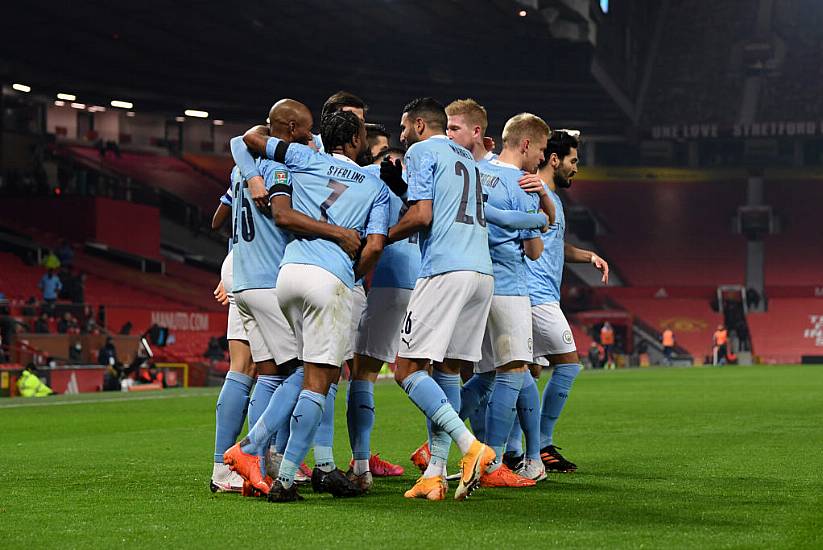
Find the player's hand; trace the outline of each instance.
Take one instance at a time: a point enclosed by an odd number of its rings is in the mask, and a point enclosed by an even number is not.
[[[223,306],[227,306],[229,303],[228,295],[224,287],[222,279],[215,289],[213,293],[217,301]]]
[[[337,240],[338,245],[347,253],[351,259],[355,259],[360,251],[361,247],[361,239],[360,234],[356,230],[340,227],[340,231]]]
[[[602,284],[608,284],[609,274],[609,266],[607,262],[602,258],[595,254],[593,254],[591,260],[592,264],[603,274],[601,280]]]
[[[528,193],[535,193],[539,195],[542,195],[546,193],[543,182],[537,174],[530,174],[526,173],[519,180],[519,184],[521,189]]]
[[[488,136],[484,136],[483,139],[483,143],[484,147],[487,152],[492,152],[495,148],[496,145],[494,139]]]
[[[549,231],[550,227],[550,220],[547,214],[541,210],[540,213],[546,218],[546,222],[545,223],[540,229],[541,233],[545,233]]]
[[[247,182],[250,194],[253,202],[261,211],[266,211],[269,207],[269,197],[265,187],[264,179],[260,176],[252,176]]]
[[[393,162],[387,158],[380,163],[380,177],[393,193],[399,197],[405,194],[408,188],[407,184],[402,177],[402,166],[401,162],[398,158]]]

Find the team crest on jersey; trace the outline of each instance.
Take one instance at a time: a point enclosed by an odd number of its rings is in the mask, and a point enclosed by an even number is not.
[[[570,344],[572,343],[573,339],[571,331],[567,330],[565,330],[562,335],[562,337],[565,343]]]
[[[275,183],[278,184],[286,184],[288,179],[288,174],[286,171],[276,170],[274,173]]]

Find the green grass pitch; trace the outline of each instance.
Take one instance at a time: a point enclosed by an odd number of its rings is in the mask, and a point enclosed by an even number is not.
[[[208,547],[419,548],[514,547],[617,548],[823,547],[823,366],[650,369],[581,373],[558,427],[556,442],[581,469],[575,474],[556,474],[533,489],[480,489],[466,502],[449,501],[435,503],[405,500],[401,495],[416,479],[407,455],[425,438],[424,418],[394,383],[380,383],[376,389],[377,417],[373,449],[408,469],[403,478],[377,479],[373,493],[360,499],[338,500],[303,489],[304,503],[280,504],[209,492],[207,486],[211,469],[216,389],[169,390],[162,394],[65,396],[34,402],[17,399],[0,401],[0,543],[3,548],[80,547]],[[345,383],[337,401],[336,456],[344,470],[349,456],[345,419]],[[453,449],[450,471],[456,471],[457,453]]]

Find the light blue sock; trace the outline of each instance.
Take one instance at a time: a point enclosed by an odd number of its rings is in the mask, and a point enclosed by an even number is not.
[[[517,398],[527,373],[522,371],[497,372],[494,385],[487,409],[486,422],[487,434],[487,443],[496,453],[495,465],[502,459],[503,450],[517,414],[516,407]]]
[[[424,371],[417,371],[403,379],[402,386],[412,401],[433,423],[438,425],[446,431],[458,444],[461,448],[461,452],[465,453],[471,443],[474,439],[457,413],[450,404],[446,395],[437,383]]]
[[[526,458],[537,460],[540,456],[540,397],[536,381],[532,376],[527,375],[520,392],[517,402],[519,425],[525,435],[526,445]]]
[[[250,428],[255,424],[266,409],[272,396],[277,389],[284,381],[286,377],[277,375],[258,375],[256,384],[250,398],[248,412],[248,420]]]
[[[352,380],[349,384],[348,393],[347,420],[351,447],[354,460],[368,460],[371,454],[370,439],[375,419],[374,384],[367,380]]]
[[[516,417],[511,429],[505,445],[505,453],[513,453],[518,456],[523,454],[522,438],[523,434],[520,423]]]
[[[483,373],[475,373],[463,386],[461,392],[461,406],[459,415],[461,419],[468,419],[471,425],[474,435],[481,441],[485,441],[485,418],[488,401],[494,383],[495,371]]]
[[[315,435],[314,446],[314,450],[315,466],[326,472],[330,472],[336,468],[333,452],[334,428],[334,419],[335,403],[338,385],[332,383],[325,398],[324,412]]]
[[[285,421],[283,421],[276,431],[275,444],[275,450],[278,454],[282,455],[285,451],[288,440],[290,433],[290,421],[288,417]]]
[[[300,392],[298,400],[291,416],[290,435],[289,440],[277,478],[287,488],[293,484],[297,466],[303,462],[320,424],[326,402],[326,396],[305,389]]]
[[[443,391],[453,409],[456,411],[460,410],[461,404],[461,398],[460,375],[447,373],[437,369],[433,369],[432,378]],[[430,437],[431,441],[430,446],[431,455],[447,462],[451,443],[451,439],[441,426],[432,423]]]
[[[252,426],[245,439],[249,441],[242,446],[243,452],[255,454],[259,451],[263,453],[270,443],[271,437],[284,421],[288,419],[295,406],[303,384],[303,368],[301,366],[277,388],[258,421]]]
[[[550,380],[544,389],[541,414],[540,429],[541,438],[540,445],[543,448],[553,443],[553,434],[555,426],[570,393],[574,381],[581,369],[580,364],[561,364],[555,366]]]
[[[227,374],[216,404],[216,428],[215,439],[214,462],[223,463],[223,453],[236,443],[237,438],[242,430],[249,399],[249,393],[253,382],[252,378],[242,373],[230,371]]]

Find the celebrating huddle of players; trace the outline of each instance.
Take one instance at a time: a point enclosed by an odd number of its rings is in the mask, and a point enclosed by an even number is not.
[[[218,399],[212,490],[267,496],[273,503],[300,500],[297,484],[310,481],[314,491],[352,497],[368,492],[376,476],[401,475],[404,470],[372,453],[370,439],[375,417],[374,384],[384,363],[395,363],[394,379],[425,417],[429,438],[411,457],[423,474],[404,497],[444,500],[450,480],[458,480],[454,498],[460,501],[481,487],[529,487],[546,478],[546,471],[569,472],[577,469],[553,445],[552,432],[580,368],[572,332],[559,306],[563,261],[592,263],[608,281],[608,264],[594,253],[566,244],[563,208],[555,189],[569,186],[577,170],[579,131],[551,129],[539,116],[519,113],[504,125],[500,155],[492,154],[485,109],[471,99],[454,101],[445,108],[431,98],[414,99],[402,109],[400,141],[407,151],[389,148],[387,131],[365,122],[366,104],[351,93],[337,92],[323,105],[319,136],[312,135],[312,111],[297,101],[283,98],[270,109],[267,126],[256,126],[230,143],[235,164],[230,187],[215,215],[215,227],[231,215],[232,241],[215,295],[229,306],[228,337],[232,365]],[[345,473],[335,465],[332,450],[335,397],[343,363],[350,370],[346,416],[353,460]],[[448,477],[446,467],[452,440],[461,452],[460,473]],[[543,365],[554,368],[541,400],[535,379]],[[303,460],[312,446],[316,467],[309,471]],[[247,414],[249,435],[236,444]]]

